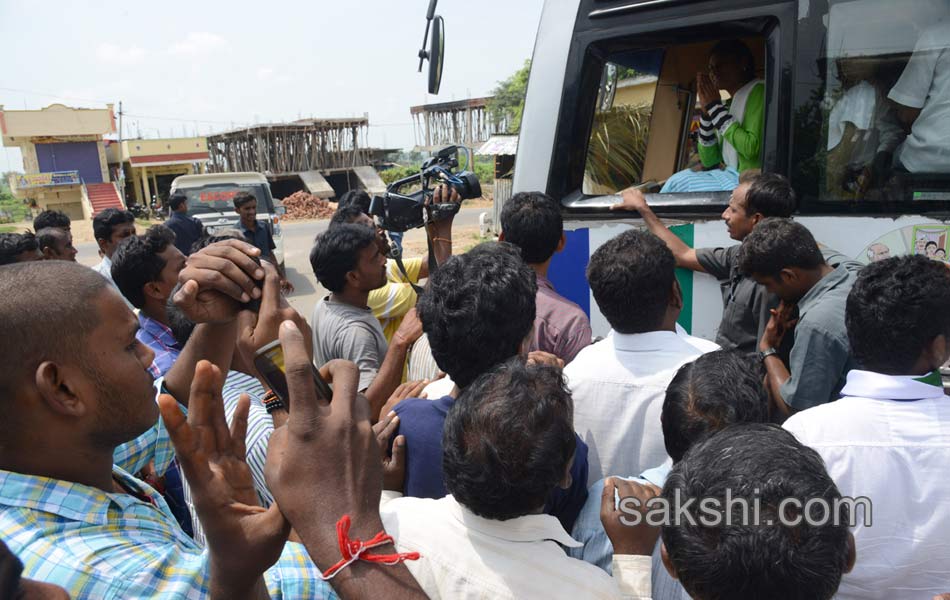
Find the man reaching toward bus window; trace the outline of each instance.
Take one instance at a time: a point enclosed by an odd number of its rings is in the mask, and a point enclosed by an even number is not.
[[[749,353],[753,353],[769,319],[769,310],[778,306],[779,299],[740,272],[737,257],[740,245],[723,248],[691,248],[664,225],[649,207],[642,192],[631,187],[623,192],[623,203],[615,205],[611,209],[637,211],[650,231],[664,241],[673,253],[677,266],[712,275],[719,281],[723,297],[723,316],[715,342],[725,349],[737,349]],[[739,185],[733,192],[728,206],[722,215],[731,238],[740,241],[746,238],[756,224],[768,217],[789,218],[795,207],[795,194],[787,179],[778,174],[757,174],[752,176],[744,175]]]

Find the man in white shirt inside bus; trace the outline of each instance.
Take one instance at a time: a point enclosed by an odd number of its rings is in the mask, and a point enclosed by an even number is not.
[[[903,256],[870,264],[860,273],[847,301],[847,331],[852,351],[860,369],[850,370],[840,399],[793,415],[783,426],[820,454],[843,497],[867,497],[874,507],[856,508],[854,535],[858,559],[854,572],[844,577],[837,597],[843,600],[909,598],[929,598],[946,591],[950,577],[950,499],[950,399],[944,393],[938,368],[950,357],[950,273],[945,265],[922,256]]]
[[[903,143],[897,150],[895,168],[913,173],[946,173],[950,164],[950,20],[944,20],[924,30],[921,34],[912,56],[898,81],[888,94],[888,98],[897,104],[898,119],[911,131]]]

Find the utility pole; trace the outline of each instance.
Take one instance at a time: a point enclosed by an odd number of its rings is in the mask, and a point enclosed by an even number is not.
[[[122,102],[120,99],[119,104],[119,111],[118,144],[119,166],[118,172],[119,186],[119,191],[122,202],[127,207],[127,201],[125,195],[125,180],[124,167],[123,142],[123,113]]]

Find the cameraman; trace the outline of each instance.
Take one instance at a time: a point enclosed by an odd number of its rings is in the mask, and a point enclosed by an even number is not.
[[[429,254],[419,257],[402,260],[404,271],[392,257],[387,260],[386,283],[369,293],[367,304],[373,314],[380,322],[387,342],[391,342],[393,335],[399,327],[405,314],[415,306],[418,296],[413,286],[421,280],[429,277]],[[385,230],[375,224],[374,219],[369,214],[370,197],[364,190],[347,192],[342,198],[338,209],[331,219],[329,229],[348,223],[363,224],[375,229],[380,252],[386,257],[391,257],[391,246]],[[437,264],[443,264],[452,254],[452,227],[455,214],[427,225],[427,235],[432,242],[432,250]],[[461,199],[456,189],[444,184],[434,189],[432,203],[452,202],[460,203]]]

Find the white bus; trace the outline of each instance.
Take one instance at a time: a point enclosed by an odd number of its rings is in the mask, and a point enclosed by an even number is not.
[[[697,72],[706,72],[709,49],[719,40],[740,39],[755,55],[755,76],[765,84],[764,127],[760,150],[761,170],[788,175],[800,198],[795,218],[807,226],[820,242],[864,263],[899,254],[922,253],[945,262],[950,251],[950,8],[950,0],[806,0],[765,2],[730,0],[550,0],[545,3],[536,40],[520,134],[513,187],[515,192],[541,190],[562,201],[568,240],[566,251],[555,257],[549,275],[559,291],[589,311],[595,335],[605,335],[609,327],[593,301],[584,274],[589,256],[604,241],[639,222],[635,213],[609,212],[618,191],[633,184],[643,188],[652,207],[683,240],[696,247],[733,245],[720,218],[730,192],[658,193],[673,174],[696,165]],[[723,307],[719,286],[711,276],[678,270],[686,304],[680,323],[693,334],[714,340]],[[915,86],[929,91],[922,106],[904,106],[894,102],[893,86],[911,68]]]

